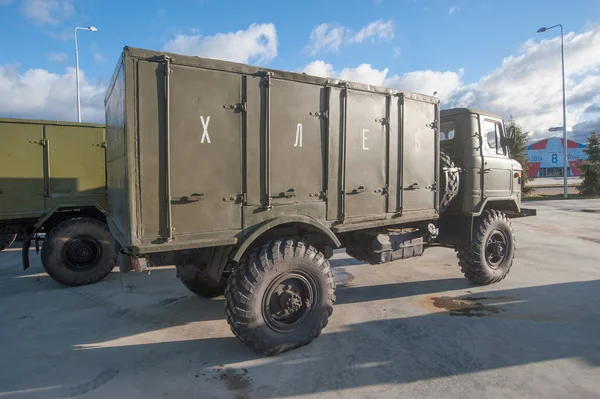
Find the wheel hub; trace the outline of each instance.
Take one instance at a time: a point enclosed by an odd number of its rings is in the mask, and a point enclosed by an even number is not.
[[[313,279],[300,273],[285,273],[273,281],[265,293],[263,300],[263,313],[266,323],[275,330],[281,332],[288,332],[297,328],[312,309],[312,304],[316,299],[316,285]]]
[[[503,231],[498,230],[494,230],[490,235],[487,240],[485,248],[485,255],[488,265],[493,268],[496,268],[501,265],[504,261],[506,257],[507,250],[508,240],[506,236]]]
[[[63,247],[61,256],[64,264],[70,269],[74,271],[83,271],[94,267],[98,262],[101,256],[101,249],[96,240],[85,237],[74,237],[65,243]]]

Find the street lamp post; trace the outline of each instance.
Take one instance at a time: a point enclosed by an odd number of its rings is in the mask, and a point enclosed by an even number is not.
[[[77,36],[77,30],[84,30],[93,32],[97,32],[97,27],[91,26],[87,28],[80,27],[76,27],[74,30],[75,52],[76,52],[76,81],[77,103],[77,112],[78,122],[81,122],[81,115],[80,96],[79,73],[78,51]]]
[[[564,186],[564,198],[568,198],[568,156],[567,151],[568,147],[567,138],[566,110],[565,72],[564,55],[564,39],[563,28],[562,24],[558,24],[553,26],[540,28],[537,32],[542,33],[548,30],[556,27],[560,27],[561,33],[561,47],[562,69],[562,85],[563,107],[563,124],[562,128],[563,132],[563,149],[564,157],[563,164]]]

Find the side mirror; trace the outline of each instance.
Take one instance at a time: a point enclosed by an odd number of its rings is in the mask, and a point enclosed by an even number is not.
[[[501,145],[504,147],[506,146],[511,147],[514,145],[515,141],[515,137],[514,136],[512,137],[502,137],[501,141]]]

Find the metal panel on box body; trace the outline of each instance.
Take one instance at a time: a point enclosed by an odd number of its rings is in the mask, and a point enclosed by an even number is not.
[[[271,106],[270,115],[271,121],[270,136],[270,163],[271,195],[275,204],[282,202],[293,202],[322,201],[321,194],[323,190],[325,149],[326,143],[326,119],[319,117],[326,111],[327,103],[325,87],[283,80],[274,80],[271,89]]]
[[[209,231],[241,229],[242,175],[241,154],[242,134],[241,127],[242,111],[235,106],[241,102],[241,76],[237,74],[173,65],[172,70],[170,95],[172,99],[170,120],[171,126],[171,188],[173,220],[176,235],[199,233]]]
[[[386,170],[387,150],[386,125],[380,120],[387,118],[386,96],[381,94],[349,90],[347,101],[345,184],[345,212],[347,218],[369,216],[385,215],[387,200],[384,194],[386,190]]]
[[[401,171],[402,149],[400,137],[401,132],[400,128],[402,119],[401,108],[399,105],[400,99],[396,96],[390,96],[389,101],[389,123],[388,130],[389,134],[388,151],[388,182],[387,213],[398,213],[401,206],[401,198],[399,195],[399,187],[402,187],[402,175]]]
[[[341,153],[343,146],[342,142],[343,138],[342,134],[344,121],[344,90],[336,87],[330,87],[328,113],[329,111],[328,126],[328,130],[327,171],[328,175],[327,182],[327,220],[337,220],[340,216],[340,200],[341,188],[340,173],[343,167]]]
[[[136,65],[136,94],[138,114],[137,127],[137,144],[139,148],[139,177],[132,174],[131,178],[139,178],[140,183],[138,188],[140,197],[139,205],[141,228],[140,235],[146,239],[158,238],[166,234],[166,228],[165,169],[165,139],[163,134],[165,127],[165,107],[164,64],[155,62],[138,61]]]
[[[105,170],[104,129],[83,128],[71,126],[45,126],[48,143],[49,179],[49,197],[96,196],[105,194]]]
[[[12,123],[0,123],[0,176],[0,214],[8,218],[11,213],[35,211],[44,211],[45,185],[43,131],[43,125]]]
[[[246,82],[245,89],[247,101],[245,141],[245,191],[247,195],[247,204],[257,206],[261,205],[262,195],[264,192],[264,184],[262,171],[264,167],[264,163],[261,156],[263,145],[264,119],[264,111],[266,104],[264,104],[264,93],[265,89],[262,84],[263,78],[259,76],[245,76]]]
[[[128,129],[132,130],[128,133],[133,133],[133,124],[127,125],[127,118],[132,116],[126,114],[126,86],[128,87],[129,95],[133,95],[133,78],[129,77],[130,81],[126,83],[126,71],[125,60],[131,65],[134,60],[130,59],[123,59],[118,64],[105,101],[106,119],[106,161],[107,209],[110,215],[107,219],[113,235],[126,240],[120,243],[124,245],[129,245],[131,238],[130,218],[134,216],[130,211],[130,202],[128,187],[129,183],[128,170],[128,163],[137,162],[137,158],[134,153],[126,154],[126,140]],[[133,96],[129,101],[133,105]]]
[[[402,213],[420,210],[432,210],[436,208],[435,202],[436,194],[436,165],[437,147],[436,131],[430,124],[436,120],[436,109],[434,104],[404,97],[403,104],[403,180],[403,192]]]

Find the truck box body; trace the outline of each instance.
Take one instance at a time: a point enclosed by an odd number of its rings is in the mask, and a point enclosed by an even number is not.
[[[81,206],[106,206],[105,150],[104,146],[105,132],[104,125],[17,119],[0,119],[0,223],[9,223],[18,219],[38,218],[55,208]]]
[[[207,59],[135,49],[126,47],[117,66],[106,96],[108,209],[110,230],[127,252],[139,254],[233,244],[258,225],[276,217],[291,215],[306,216],[338,233],[370,227],[434,220],[438,217],[439,101],[433,97],[360,84]]]

